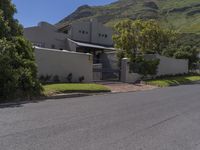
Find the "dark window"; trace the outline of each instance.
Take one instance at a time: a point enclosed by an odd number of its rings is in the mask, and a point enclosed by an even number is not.
[[[99,32],[99,37],[101,37],[101,34]]]
[[[105,34],[105,38],[109,37],[107,36],[109,35]]]
[[[86,34],[88,34],[88,32],[86,30]]]
[[[82,31],[82,34],[85,34],[85,31]]]
[[[81,33],[81,30],[79,30],[79,33]]]

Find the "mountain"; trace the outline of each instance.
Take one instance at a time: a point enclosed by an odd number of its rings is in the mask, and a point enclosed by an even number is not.
[[[200,0],[119,0],[115,2],[104,6],[92,6],[84,5],[80,7],[74,12],[55,25],[60,26],[64,26],[80,20],[88,20],[92,18],[97,18],[99,22],[101,22],[106,25],[111,27],[117,22],[127,18],[135,20],[136,19],[155,19],[159,21],[163,27],[169,27],[177,30],[181,32],[192,33],[200,33]]]

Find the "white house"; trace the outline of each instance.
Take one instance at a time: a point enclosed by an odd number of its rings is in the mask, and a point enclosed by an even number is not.
[[[92,54],[94,59],[94,63],[98,63],[102,54],[106,52],[115,51],[113,47],[113,42],[112,38],[113,32],[111,28],[106,27],[102,24],[100,23],[96,20],[91,20],[89,21],[79,22],[71,24],[72,25],[62,26],[55,26],[48,23],[44,22],[39,23],[38,26],[26,28],[24,30],[24,36],[29,40],[36,46],[46,48],[65,50]]]
[[[24,36],[34,44],[34,45],[40,47],[35,49],[36,58],[36,62],[38,66],[38,71],[40,75],[44,75],[48,74],[55,75],[59,75],[63,80],[66,78],[67,74],[72,73],[77,81],[80,76],[84,76],[86,82],[92,82],[92,77],[98,80],[104,79],[105,80],[111,79],[118,80],[122,79],[122,77],[126,77],[123,81],[128,81],[125,79],[127,78],[133,81],[133,76],[129,74],[129,71],[123,71],[123,69],[119,67],[113,46],[113,42],[112,37],[113,32],[111,28],[106,27],[100,23],[95,20],[89,20],[91,21],[71,23],[71,25],[57,26],[52,25],[48,23],[44,22],[39,23],[37,27],[24,28]],[[178,60],[170,58],[159,56],[160,64],[158,70],[159,75],[164,75],[184,73],[188,72],[188,60]],[[126,67],[127,63],[123,63],[126,65],[121,65]],[[125,76],[124,73],[128,73]]]
[[[57,31],[56,27],[50,24],[45,22],[42,22],[37,25],[39,26],[29,27],[24,29],[24,35],[28,40],[32,42],[34,46],[42,47],[43,48],[60,49],[67,49],[67,34],[63,33]]]

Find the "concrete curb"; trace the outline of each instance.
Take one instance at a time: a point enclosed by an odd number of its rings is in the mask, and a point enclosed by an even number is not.
[[[29,103],[36,103],[42,101],[49,100],[58,99],[73,98],[80,97],[91,96],[101,94],[106,94],[104,93],[69,93],[67,94],[59,94],[51,96],[48,96],[36,97],[30,100],[14,100],[16,101],[5,103],[7,102],[3,103],[0,103],[0,108],[3,107],[9,106],[13,107],[11,106],[21,105]],[[107,93],[109,93],[108,91]]]
[[[71,93],[69,94],[59,94],[51,96],[42,97],[41,99],[57,99],[70,98],[83,97],[93,95],[89,93]]]
[[[36,97],[30,100],[15,100],[11,102],[5,103],[7,102],[3,103],[0,103],[0,107],[8,106],[12,106],[13,104],[13,106],[18,105],[29,103],[34,103],[45,100],[57,99],[72,98],[79,97],[90,96],[90,94],[86,93],[71,93],[69,94],[59,94],[52,96],[48,96]]]
[[[75,93],[59,94],[51,96],[47,96],[37,97],[30,100],[17,100],[12,102],[6,103],[0,103],[0,107],[13,106],[17,105],[21,105],[29,103],[35,103],[45,100],[43,101],[48,100],[59,99],[72,98],[83,97],[90,96],[94,96],[105,95],[112,94],[129,93],[135,92],[150,91],[155,89],[151,89],[147,90],[141,90],[135,91],[119,92],[111,92],[113,91],[109,92],[91,93]],[[157,89],[159,88],[154,88]]]

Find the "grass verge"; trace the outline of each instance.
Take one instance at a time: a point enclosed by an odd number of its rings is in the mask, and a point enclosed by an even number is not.
[[[109,90],[108,88],[103,86],[104,85],[94,84],[89,84],[69,83],[71,84],[65,83],[60,83],[56,84],[48,84],[43,86],[44,90],[44,95],[49,95],[65,93],[95,93],[106,92],[110,92],[110,88]]]
[[[181,76],[173,77],[168,77],[160,79],[155,79],[146,81],[147,84],[153,85],[161,87],[175,86],[178,85],[191,83],[196,81],[200,81],[200,75],[189,75],[185,76]]]

